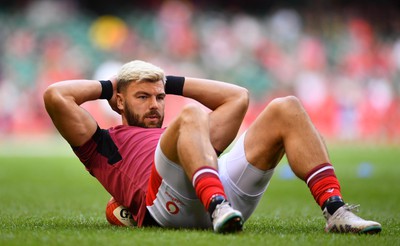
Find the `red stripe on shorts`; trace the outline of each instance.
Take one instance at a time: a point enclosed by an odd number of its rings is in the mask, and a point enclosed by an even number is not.
[[[160,186],[161,186],[162,178],[157,171],[155,165],[154,161],[153,160],[152,166],[147,193],[146,198],[146,206],[150,206],[153,205],[154,202]]]

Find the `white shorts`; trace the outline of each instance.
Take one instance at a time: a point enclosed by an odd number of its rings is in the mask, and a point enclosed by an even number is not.
[[[168,227],[201,228],[208,228],[212,227],[210,216],[196,195],[194,188],[183,170],[179,165],[168,160],[161,150],[158,144],[155,154],[155,164],[157,172],[162,177],[162,181],[155,199],[152,205],[147,207],[151,215],[161,226]],[[218,163],[218,167],[219,175],[228,199],[234,209],[241,211],[245,221],[249,218],[257,206],[270,181],[274,170],[262,171],[256,168],[245,159],[244,142],[245,132],[239,138],[230,151],[219,158]]]

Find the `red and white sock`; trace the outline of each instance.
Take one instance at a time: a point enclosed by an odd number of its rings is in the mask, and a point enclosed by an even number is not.
[[[321,208],[324,204],[330,197],[337,196],[342,197],[341,195],[340,186],[339,182],[335,174],[333,166],[329,163],[325,163],[320,165],[319,165],[312,169],[306,176],[305,180],[316,202],[318,203]]]
[[[219,178],[219,175],[216,169],[207,166],[198,169],[193,175],[192,182],[198,197],[208,211],[211,200],[214,196],[223,196],[226,200],[226,195],[222,184]]]

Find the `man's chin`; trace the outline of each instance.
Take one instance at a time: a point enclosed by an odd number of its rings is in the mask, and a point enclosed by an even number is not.
[[[159,123],[147,123],[143,122],[137,123],[139,122],[133,122],[135,123],[130,122],[129,124],[128,122],[128,125],[133,126],[145,128],[161,128],[162,126],[162,122],[161,124]]]
[[[163,122],[161,122],[163,121],[159,119],[157,120],[151,119],[153,120],[144,120],[143,122],[147,128],[161,128]]]
[[[161,128],[162,122],[160,125],[160,122],[149,122],[145,124],[146,128]]]
[[[161,126],[157,125],[147,125],[146,128],[161,128]]]

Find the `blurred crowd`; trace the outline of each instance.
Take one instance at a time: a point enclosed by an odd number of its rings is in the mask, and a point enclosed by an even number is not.
[[[120,14],[95,14],[81,8],[72,1],[44,1],[32,1],[23,8],[10,11],[0,10],[0,137],[5,135],[46,134],[55,132],[43,106],[42,93],[47,86],[57,81],[77,78],[106,79],[116,73],[121,64],[134,59],[146,60],[160,66],[169,74],[196,76],[225,81],[247,87],[251,94],[251,106],[245,120],[245,125],[251,121],[269,101],[278,96],[295,95],[299,97],[319,130],[328,138],[343,140],[363,140],[393,142],[400,139],[400,39],[396,32],[386,33],[371,21],[360,16],[336,12],[311,14],[291,8],[277,8],[265,15],[254,15],[236,10],[234,14],[222,11],[200,10],[186,1],[165,1],[157,8],[147,10],[141,9],[123,9]],[[94,103],[86,107],[94,113],[104,127],[118,121],[117,117],[101,103]],[[183,99],[175,99],[168,108],[167,115],[172,115]]]

